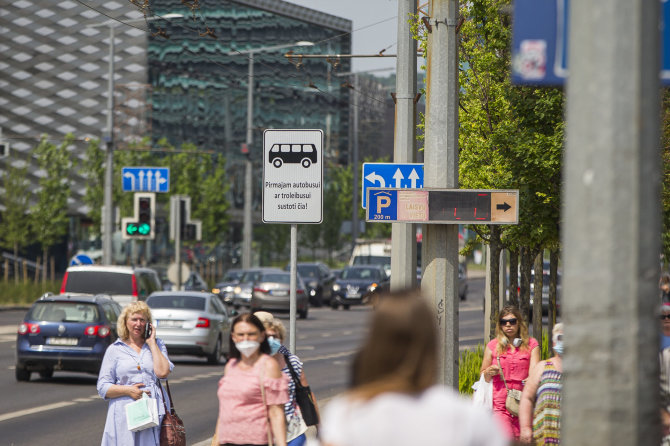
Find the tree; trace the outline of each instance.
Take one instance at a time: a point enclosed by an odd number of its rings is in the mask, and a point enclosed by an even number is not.
[[[4,246],[13,250],[14,260],[14,279],[17,284],[19,280],[19,265],[17,260],[20,248],[32,239],[30,227],[29,203],[30,191],[30,186],[27,176],[28,166],[26,160],[21,160],[22,164],[18,166],[10,164],[3,181],[4,190],[3,203],[5,210],[2,214],[2,241]]]
[[[91,234],[98,235],[101,231],[101,223],[102,207],[104,200],[105,152],[100,147],[100,141],[96,139],[90,141],[86,149],[84,158],[81,162],[81,168],[79,172],[86,178],[86,187],[83,202],[89,207],[88,216],[92,221]]]
[[[44,175],[40,176],[37,197],[37,203],[32,207],[31,224],[35,238],[42,245],[43,255],[43,280],[46,280],[48,250],[66,235],[69,223],[68,210],[68,199],[71,193],[68,178],[73,167],[73,163],[68,149],[74,142],[73,134],[68,134],[59,147],[49,142],[45,134],[35,150],[37,162]]]
[[[348,242],[350,242],[350,238],[341,233],[341,229],[343,221],[351,219],[352,209],[352,187],[353,175],[351,166],[330,166],[327,171],[327,179],[325,183],[324,198],[324,219],[322,225],[322,235],[323,243],[329,254],[329,259],[332,263],[332,252],[339,250]]]

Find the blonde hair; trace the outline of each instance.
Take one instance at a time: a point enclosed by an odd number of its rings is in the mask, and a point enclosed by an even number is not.
[[[286,330],[284,324],[279,320],[274,318],[273,322],[267,325],[266,326],[267,329],[272,329],[277,332],[282,342],[286,339]]]
[[[149,324],[152,322],[151,311],[145,301],[138,301],[130,304],[123,309],[117,321],[117,331],[120,338],[125,341],[129,339],[129,332],[127,326],[127,321],[130,315],[137,313],[142,314]]]
[[[419,393],[435,384],[437,380],[437,357],[438,339],[435,314],[429,303],[417,290],[380,295],[371,323],[371,328],[363,346],[354,359],[352,379],[352,396],[366,400],[386,392],[397,392],[411,394]]]
[[[500,321],[504,316],[513,315],[517,320],[518,331],[517,336],[522,339],[522,343],[519,349],[528,350],[529,346],[529,333],[527,324],[520,311],[517,307],[511,305],[507,305],[500,311],[496,325],[496,338],[498,342],[497,345],[496,350],[498,354],[503,354],[509,347],[509,341],[501,327]]]

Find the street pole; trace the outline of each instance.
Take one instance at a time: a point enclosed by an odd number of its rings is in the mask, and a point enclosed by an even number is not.
[[[408,19],[410,14],[416,14],[416,0],[398,0],[397,66],[396,75],[394,155],[394,163],[415,163],[416,126],[415,117],[415,110],[417,70],[417,60],[416,41],[412,36]],[[392,223],[391,291],[396,291],[416,287],[417,250],[416,233],[416,228],[415,224],[399,223]]]
[[[360,185],[359,176],[359,142],[358,138],[359,120],[359,106],[360,88],[359,73],[354,73],[353,111],[352,148],[352,174],[353,178],[352,199],[352,253],[356,245],[356,241],[359,231],[359,189]]]
[[[115,32],[114,25],[110,23],[109,28],[109,40],[108,85],[107,118],[107,126],[106,133],[103,139],[106,144],[106,159],[104,183],[104,191],[103,202],[104,202],[102,219],[103,223],[102,248],[103,252],[103,264],[108,265],[112,264],[113,207],[112,200],[113,168],[113,147],[114,149],[113,134],[114,82]]]
[[[659,134],[660,94],[659,2],[646,0],[583,0],[569,3],[569,78],[567,86],[567,136],[563,184],[564,207],[563,211],[564,283],[562,310],[565,323],[561,433],[561,443],[568,445],[660,445],[659,412],[659,322],[657,318],[661,217],[661,159]]]
[[[432,30],[428,35],[427,87],[424,168],[424,187],[458,189],[458,64],[456,22],[458,11],[458,0],[430,0],[430,22]],[[424,294],[434,305],[437,317],[439,337],[438,376],[442,384],[454,387],[458,386],[458,274],[458,225],[423,225],[423,259],[424,271],[421,287]]]
[[[253,119],[253,94],[254,60],[254,52],[248,52],[248,77],[247,100],[247,123],[246,142],[245,179],[243,230],[242,263],[242,268],[251,268],[252,223],[252,180],[252,163],[250,154],[253,137],[252,127]]]
[[[292,353],[296,351],[296,326],[297,304],[296,288],[297,282],[297,224],[290,224],[290,281],[289,324],[289,336],[290,338],[289,349]]]

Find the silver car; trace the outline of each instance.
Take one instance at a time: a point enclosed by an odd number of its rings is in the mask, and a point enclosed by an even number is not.
[[[183,291],[165,291],[152,293],[146,301],[151,310],[156,330],[156,336],[164,341],[170,355],[186,355],[205,356],[210,364],[219,364],[222,357],[227,356],[229,347],[229,339],[232,315],[228,311],[218,296],[207,292]]]
[[[276,272],[266,272],[260,275],[257,281],[253,283],[252,290],[252,296],[250,302],[250,308],[252,312],[263,310],[268,311],[290,311],[289,295],[290,273],[278,271]],[[309,305],[308,297],[303,282],[298,276],[296,286],[296,295],[297,313],[301,319],[307,318]]]
[[[238,283],[234,288],[232,302],[234,308],[249,307],[252,295],[253,285],[261,276],[263,273],[270,272],[282,272],[280,269],[271,267],[259,267],[244,270],[244,272]]]

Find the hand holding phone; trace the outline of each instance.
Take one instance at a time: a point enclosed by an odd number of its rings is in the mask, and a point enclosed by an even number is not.
[[[148,339],[151,335],[152,331],[152,327],[151,323],[147,322],[145,327],[144,338],[144,339]]]

